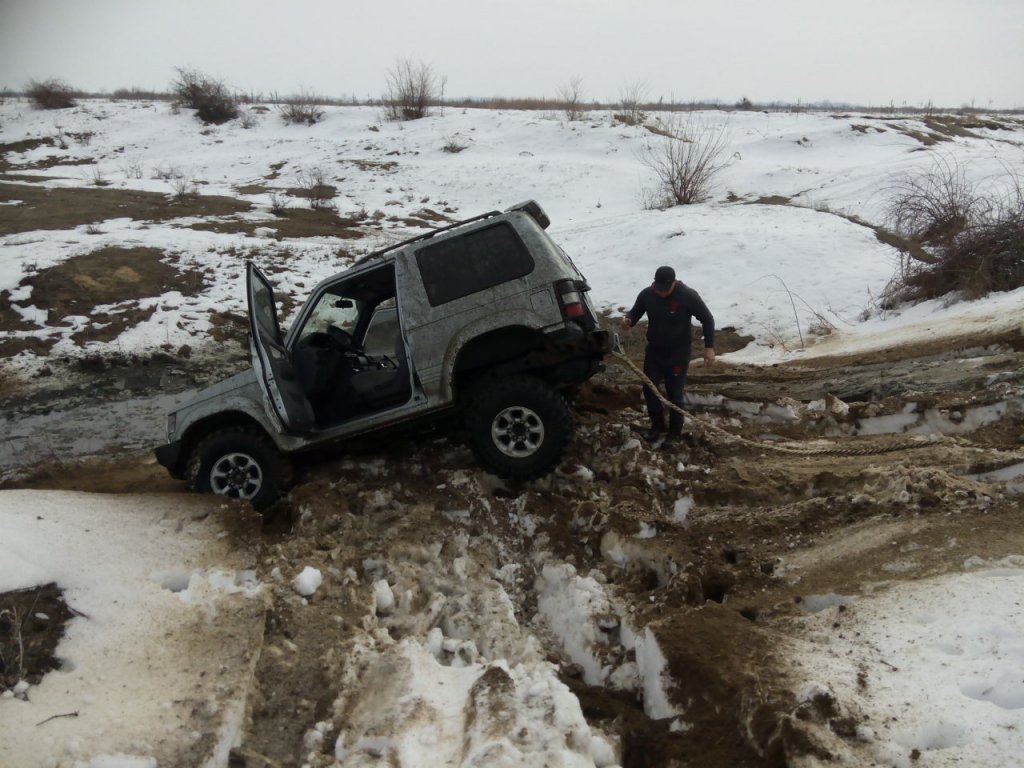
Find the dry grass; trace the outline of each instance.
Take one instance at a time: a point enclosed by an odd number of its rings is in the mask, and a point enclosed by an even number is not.
[[[161,221],[180,217],[203,216],[223,216],[251,210],[251,204],[232,198],[217,196],[197,196],[175,201],[162,194],[130,190],[95,188],[44,188],[20,184],[0,184],[0,203],[19,199],[22,204],[4,207],[5,215],[0,218],[0,235],[39,230],[63,230],[116,218],[130,217],[136,220]]]

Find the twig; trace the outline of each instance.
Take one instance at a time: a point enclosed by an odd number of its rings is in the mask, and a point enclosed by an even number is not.
[[[36,726],[40,726],[50,721],[58,718],[73,717],[79,717],[79,711],[75,711],[73,712],[59,714],[51,716],[36,724]]]

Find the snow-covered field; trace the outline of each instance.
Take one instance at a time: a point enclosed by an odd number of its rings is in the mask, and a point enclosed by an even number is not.
[[[957,138],[927,147],[910,133],[930,131],[914,120],[819,113],[709,113],[702,116],[708,126],[731,137],[731,162],[718,178],[712,203],[662,211],[644,210],[641,201],[655,180],[642,158],[646,146],[662,140],[644,128],[616,123],[608,113],[570,124],[553,113],[452,109],[413,123],[387,123],[374,107],[326,108],[326,119],[314,126],[287,126],[270,110],[249,130],[237,123],[203,127],[186,110],[176,114],[168,104],[93,102],[57,113],[36,111],[13,99],[0,106],[0,143],[56,137],[58,144],[7,154],[13,166],[55,156],[67,163],[90,158],[96,164],[55,166],[29,173],[48,177],[47,186],[88,187],[99,180],[111,187],[172,194],[182,177],[204,195],[229,195],[253,202],[255,210],[242,218],[267,219],[254,235],[195,231],[189,218],[154,224],[123,218],[68,230],[22,232],[1,238],[0,285],[28,321],[42,323],[37,335],[60,337],[54,353],[77,353],[70,336],[86,319],[51,327],[31,302],[31,291],[18,285],[23,276],[106,245],[156,247],[182,267],[216,271],[217,279],[196,297],[172,293],[142,302],[156,311],[135,329],[94,348],[130,351],[194,344],[206,333],[211,308],[243,311],[242,266],[246,254],[260,261],[262,251],[288,249],[287,272],[276,276],[281,291],[301,297],[317,280],[347,265],[338,248],[364,252],[410,233],[399,229],[373,230],[360,242],[324,237],[277,242],[270,208],[274,195],[294,207],[306,202],[283,194],[316,168],[335,189],[338,214],[405,218],[427,209],[463,218],[533,198],[543,205],[553,220],[551,232],[588,275],[596,304],[614,310],[629,306],[659,264],[668,264],[709,303],[719,327],[733,326],[758,340],[739,357],[757,361],[813,344],[830,327],[829,350],[841,339],[870,337],[880,347],[907,321],[921,334],[938,333],[935,324],[990,328],[1019,324],[1020,292],[987,300],[984,307],[930,303],[917,308],[903,322],[877,305],[898,263],[896,250],[879,242],[871,229],[843,218],[853,216],[881,225],[891,189],[903,173],[929,171],[938,160],[963,169],[972,180],[999,189],[1024,165],[1024,125],[1011,123],[1008,130],[975,129],[976,138]],[[790,199],[790,205],[746,205],[770,197]],[[651,115],[650,123],[671,120],[669,115]],[[452,143],[466,148],[458,153],[444,151]]]
[[[717,113],[704,116],[732,136],[732,158],[710,203],[662,211],[644,210],[640,199],[654,181],[639,156],[655,135],[596,113],[585,122],[567,123],[557,114],[453,109],[410,124],[386,123],[373,108],[327,108],[322,124],[286,127],[272,110],[247,130],[236,123],[206,127],[163,104],[87,101],[74,110],[46,114],[10,99],[0,106],[0,143],[75,134],[91,137],[6,155],[13,172],[46,176],[46,187],[89,187],[99,177],[114,187],[171,193],[173,182],[152,177],[178,170],[205,195],[227,195],[251,201],[261,228],[251,235],[190,229],[191,219],[152,223],[120,218],[67,230],[37,230],[0,236],[0,289],[36,329],[7,333],[59,338],[52,355],[203,346],[212,310],[243,312],[243,254],[259,260],[270,250],[288,249],[288,271],[273,275],[283,292],[297,297],[356,255],[413,232],[387,222],[429,209],[460,218],[534,198],[552,217],[551,233],[589,278],[595,302],[614,313],[628,307],[660,264],[669,264],[706,299],[719,327],[734,326],[756,342],[724,359],[758,363],[823,353],[842,354],[980,332],[1024,330],[1024,289],[972,302],[935,302],[883,312],[876,302],[896,269],[898,254],[850,216],[881,225],[890,188],[902,172],[928,170],[940,155],[983,183],[1000,184],[1008,169],[1024,176],[1024,125],[926,145],[908,132],[927,130],[918,120],[812,113]],[[237,554],[224,548],[214,520],[193,518],[172,501],[0,490],[0,592],[57,581],[72,607],[92,617],[74,619],[58,651],[68,668],[0,696],[0,767],[154,768],[166,739],[199,742],[201,726],[218,733],[208,766],[224,766],[244,693],[243,669],[227,680],[223,666],[198,683],[184,643],[166,642],[192,627],[216,633],[222,605],[260,600],[261,587]],[[862,730],[859,750],[836,747],[846,765],[1012,766],[1024,755],[1024,554],[993,562],[974,557],[949,576],[882,589],[851,602],[827,596],[792,643],[808,699],[826,691],[881,726]],[[503,573],[476,573],[455,561],[450,579],[477,596],[464,611],[490,610],[490,628],[508,624],[509,642],[478,652],[424,626],[399,643],[363,648],[361,691],[409,711],[384,723],[357,706],[347,733],[323,729],[307,734],[311,751],[329,743],[334,766],[375,765],[373,755],[393,754],[406,766],[466,765],[613,766],[622,758],[614,740],[589,727],[577,702],[529,637],[518,632],[500,588]],[[144,301],[154,314],[113,341],[77,346],[70,335],[90,320],[51,324],[34,306],[23,277],[106,245],[157,247],[175,264],[211,271],[218,277],[194,297],[172,292]],[[615,618],[636,661],[631,668],[605,666],[595,646],[613,611],[599,582],[563,563],[542,570],[537,610],[591,685],[630,679],[643,690],[646,714],[691,727],[665,694],[672,685],[655,636]],[[385,226],[359,241],[328,237],[276,240],[272,190],[293,187],[313,168],[323,169],[341,216],[383,212]],[[496,675],[511,692],[500,724],[454,720]],[[370,614],[393,623],[403,603],[380,578],[364,586]],[[899,669],[891,685],[858,690],[856,670]],[[9,375],[32,374],[47,361],[26,351],[2,363]],[[51,156],[97,162],[19,172],[16,166]],[[179,713],[215,700],[221,708],[199,727]],[[836,620],[841,603],[849,631],[843,643],[822,630]],[[307,571],[292,587],[309,598],[320,581]],[[113,646],[131,651],[119,678],[109,657]],[[325,573],[321,578],[357,582],[366,574]],[[755,204],[769,195],[790,198],[790,205]],[[74,710],[81,716],[50,721],[44,732],[36,723]],[[443,150],[452,140],[466,147],[456,154]],[[304,571],[298,561],[282,583]],[[519,732],[518,742],[494,735]]]

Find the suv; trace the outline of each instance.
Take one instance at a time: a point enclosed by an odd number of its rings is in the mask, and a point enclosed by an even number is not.
[[[157,460],[176,478],[186,480],[189,489],[249,500],[258,510],[270,506],[291,483],[291,459],[298,453],[379,430],[405,426],[462,411],[472,448],[481,466],[506,479],[532,479],[550,472],[560,461],[573,431],[564,392],[592,377],[613,345],[611,334],[599,328],[583,276],[547,234],[548,216],[531,200],[503,211],[494,211],[421,235],[368,255],[349,269],[318,284],[286,334],[279,325],[271,284],[255,264],[246,265],[252,368],[203,390],[168,416],[168,443],[156,449]]]

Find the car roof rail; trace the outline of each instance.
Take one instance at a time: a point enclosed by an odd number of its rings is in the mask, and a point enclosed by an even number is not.
[[[358,266],[380,257],[389,252],[413,243],[427,240],[437,235],[479,220],[501,215],[501,211],[494,210],[435,229],[423,234],[412,237],[370,253],[354,262],[352,266]]]

